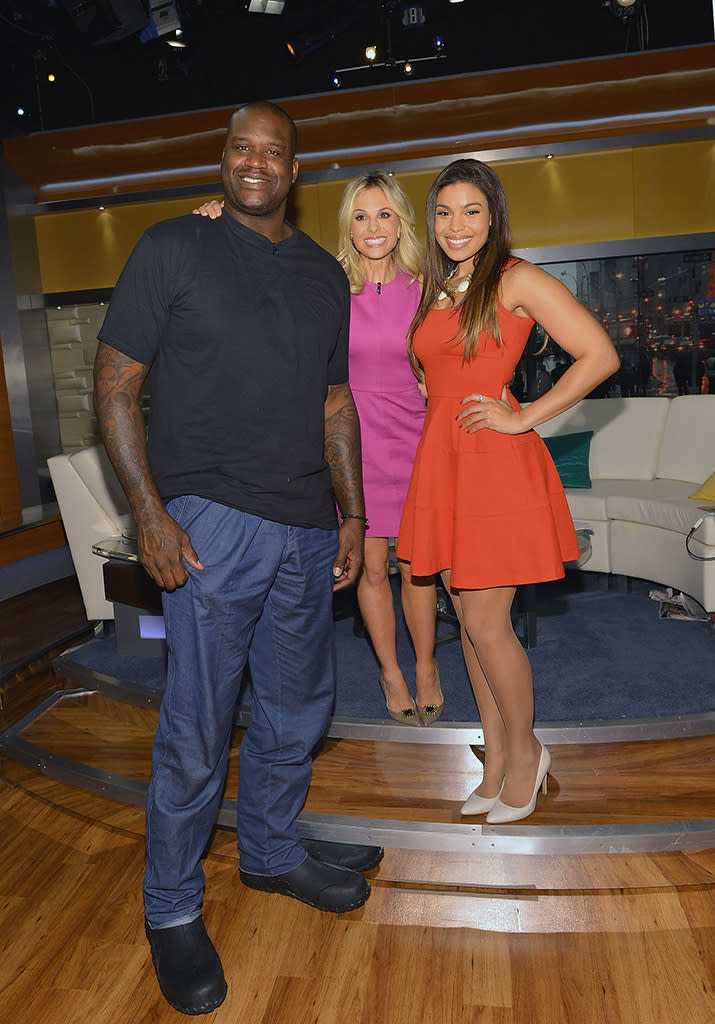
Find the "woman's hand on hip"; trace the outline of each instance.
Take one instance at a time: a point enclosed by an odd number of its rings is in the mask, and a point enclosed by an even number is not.
[[[497,399],[480,393],[473,393],[466,396],[462,400],[462,409],[456,417],[460,429],[470,433],[483,429],[490,429],[502,433],[515,435],[523,432],[527,429],[523,423],[520,408],[513,408],[509,399],[508,389],[504,387],[501,398]]]

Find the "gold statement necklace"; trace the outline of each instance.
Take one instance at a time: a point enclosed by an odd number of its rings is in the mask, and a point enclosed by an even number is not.
[[[465,277],[461,279],[453,286],[449,287],[449,282],[456,272],[456,266],[444,282],[443,287],[437,297],[437,301],[441,301],[447,298],[454,299],[455,294],[466,292],[472,279],[472,274],[469,274]]]

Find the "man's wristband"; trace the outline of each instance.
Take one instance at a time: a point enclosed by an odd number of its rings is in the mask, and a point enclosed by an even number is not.
[[[362,521],[364,525],[366,530],[369,528],[369,522],[366,516],[358,514],[346,513],[341,513],[342,520],[349,519],[356,519]]]

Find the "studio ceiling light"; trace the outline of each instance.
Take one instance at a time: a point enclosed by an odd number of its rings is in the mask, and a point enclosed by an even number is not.
[[[141,42],[145,43],[155,38],[162,38],[168,35],[172,35],[174,39],[181,28],[181,24],[174,0],[150,0],[149,11],[149,24],[142,32],[139,37]]]
[[[253,13],[279,15],[282,13],[285,6],[284,0],[249,0],[247,7],[248,12]]]
[[[609,5],[611,13],[617,17],[624,19],[630,18],[638,9],[641,5],[641,0],[610,0]]]

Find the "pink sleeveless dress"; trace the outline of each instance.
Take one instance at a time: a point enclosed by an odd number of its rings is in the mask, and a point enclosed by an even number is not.
[[[425,414],[425,404],[408,361],[406,335],[420,300],[419,285],[401,271],[394,280],[377,288],[376,284],[367,281],[361,294],[352,296],[349,357],[349,379],[361,424],[363,478],[366,514],[370,522],[367,537],[393,537],[397,535],[416,450]]]

